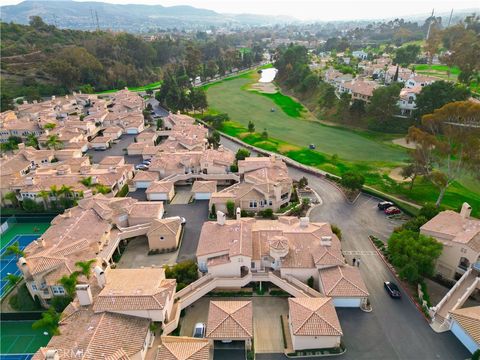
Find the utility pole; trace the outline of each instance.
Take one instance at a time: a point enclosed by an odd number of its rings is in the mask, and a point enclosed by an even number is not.
[[[96,23],[97,27],[97,31],[101,31],[100,30],[98,15],[97,10],[95,10]]]
[[[429,19],[429,24],[427,33],[426,38],[426,40],[428,40],[430,35],[431,27],[434,21],[434,9],[432,9],[432,13]]]
[[[95,22],[94,17],[93,10],[94,9],[90,8],[91,22],[92,28],[95,28]]]

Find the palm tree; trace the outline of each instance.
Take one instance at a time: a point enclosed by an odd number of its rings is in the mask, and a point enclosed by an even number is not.
[[[57,150],[63,147],[63,144],[58,135],[50,135],[47,140],[46,142],[46,146],[51,149]]]
[[[21,279],[21,276],[15,274],[7,273],[7,276],[4,277],[4,280],[7,281],[10,286],[11,287],[15,286]]]
[[[73,191],[71,186],[62,185],[62,186],[59,191],[59,195],[63,195],[63,197],[70,198],[74,197],[73,196]]]
[[[90,259],[92,260],[84,261],[85,262],[80,261],[75,263],[75,265],[81,269],[79,273],[87,277],[87,279],[90,279],[91,272],[91,268],[93,264],[94,264],[96,260],[94,259]]]
[[[50,188],[50,194],[53,198],[54,196],[56,199],[59,194],[59,190],[58,190],[56,185],[52,185]]]
[[[4,199],[10,201],[14,207],[18,207],[18,200],[16,195],[15,192],[9,192],[4,195]]]
[[[59,281],[59,282],[64,288],[66,292],[72,299],[75,297],[78,274],[80,273],[76,272],[73,272],[73,273],[69,275],[70,276],[64,275]]]
[[[30,146],[35,148],[38,149],[39,143],[37,138],[35,134],[33,133],[31,133],[27,135],[26,142],[25,141],[26,146]]]
[[[12,244],[13,245],[8,246],[5,252],[6,255],[15,255],[15,256],[17,259],[25,256],[25,252],[21,249],[18,241]]]
[[[38,196],[42,198],[43,202],[43,204],[46,211],[47,209],[47,202],[50,195],[50,192],[49,192],[45,190],[41,190],[38,194]]]
[[[84,178],[79,182],[81,183],[85,186],[89,188],[93,185],[93,180],[91,176]]]
[[[37,329],[46,329],[49,334],[53,336],[54,335],[61,335],[58,327],[61,315],[55,311],[53,306],[46,311],[42,313],[42,318],[36,321],[32,325],[32,329],[36,330]]]

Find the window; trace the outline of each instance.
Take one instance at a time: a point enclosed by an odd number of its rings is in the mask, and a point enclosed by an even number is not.
[[[31,286],[32,291],[37,291],[38,290],[36,284],[32,283]]]
[[[269,200],[269,205],[272,206],[273,205],[273,201],[271,200]]]
[[[251,208],[256,208],[257,206],[257,202],[255,201],[250,201],[249,206]]]
[[[255,262],[251,262],[251,268],[254,269],[255,269]]]
[[[65,291],[63,287],[61,286],[52,286],[51,288],[54,295],[64,295],[65,293]]]

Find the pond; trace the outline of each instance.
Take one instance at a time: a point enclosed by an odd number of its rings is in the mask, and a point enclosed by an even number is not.
[[[261,77],[259,80],[260,83],[269,83],[273,81],[278,71],[276,68],[270,68],[266,69],[263,69],[261,72]]]

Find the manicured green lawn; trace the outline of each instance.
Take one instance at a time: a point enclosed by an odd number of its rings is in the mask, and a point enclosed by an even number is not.
[[[373,161],[388,162],[393,164],[403,162],[407,157],[405,150],[367,137],[353,131],[324,125],[314,120],[308,112],[301,111],[298,103],[291,99],[287,101],[284,95],[269,96],[265,94],[260,94],[254,91],[242,90],[245,86],[254,81],[250,76],[244,76],[238,77],[210,85],[207,89],[207,96],[211,110],[228,113],[231,119],[245,127],[250,120],[254,122],[257,132],[261,132],[266,128],[270,137],[278,139],[301,148],[308,147],[309,144],[315,144],[318,152],[330,155],[336,154],[341,159],[347,159],[351,161]],[[271,108],[277,108],[276,112],[271,112]]]

